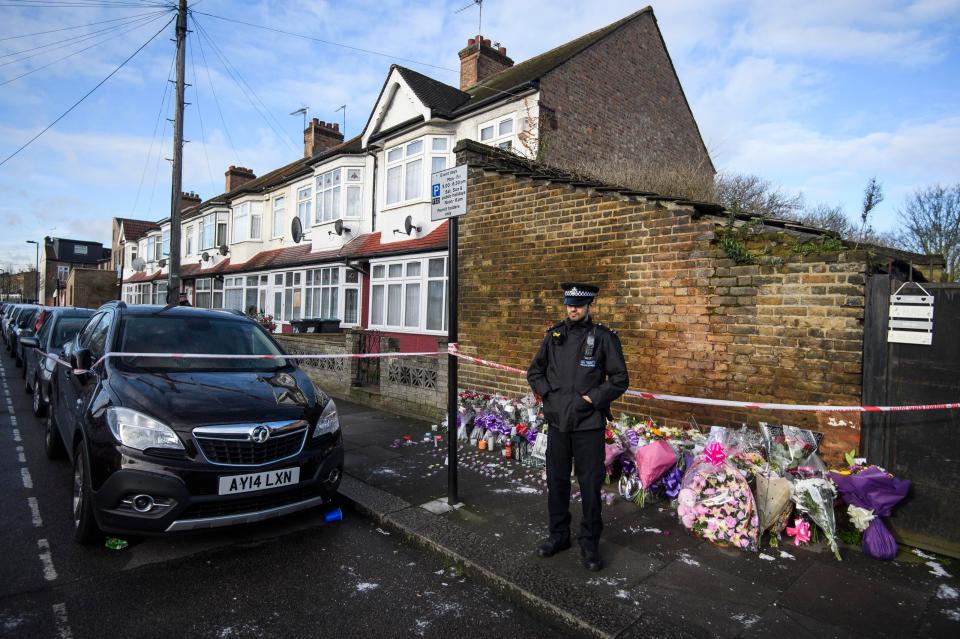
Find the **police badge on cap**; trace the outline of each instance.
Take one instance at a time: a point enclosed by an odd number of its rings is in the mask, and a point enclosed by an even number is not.
[[[561,283],[560,286],[564,293],[564,305],[573,306],[585,306],[591,304],[599,291],[599,287],[588,284],[580,283]]]

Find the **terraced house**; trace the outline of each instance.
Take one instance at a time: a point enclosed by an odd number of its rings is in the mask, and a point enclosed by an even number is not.
[[[182,279],[189,298],[195,306],[262,312],[276,317],[279,331],[290,332],[294,321],[309,318],[337,318],[342,326],[374,329],[399,338],[401,350],[432,348],[446,333],[447,227],[430,219],[430,174],[455,164],[453,149],[461,140],[472,140],[558,167],[577,167],[603,161],[697,165],[710,174],[714,170],[652,12],[650,7],[517,65],[504,47],[478,35],[460,49],[460,84],[453,86],[393,64],[361,134],[347,141],[337,125],[313,119],[304,132],[304,156],[259,177],[247,168],[232,166],[227,169],[224,193],[203,201],[191,193],[182,198]],[[125,301],[165,303],[170,222],[117,219],[114,224],[114,242]],[[304,234],[300,242],[293,241],[292,219],[298,218]]]

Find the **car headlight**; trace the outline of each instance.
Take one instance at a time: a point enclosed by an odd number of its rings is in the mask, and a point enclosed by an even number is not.
[[[337,432],[340,428],[339,418],[336,406],[333,399],[329,399],[322,412],[317,422],[313,436],[318,437],[324,434],[329,434]]]
[[[183,444],[171,428],[141,413],[130,409],[118,407],[109,407],[107,411],[107,420],[110,430],[117,441],[126,446],[139,450],[144,450],[148,448],[159,448],[184,449]]]

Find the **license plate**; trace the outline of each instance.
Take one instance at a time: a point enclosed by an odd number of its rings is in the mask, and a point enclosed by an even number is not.
[[[296,484],[299,480],[299,467],[274,470],[265,472],[219,477],[219,495],[250,492]]]

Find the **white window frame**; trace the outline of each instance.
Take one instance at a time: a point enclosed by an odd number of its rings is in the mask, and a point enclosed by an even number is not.
[[[184,255],[189,256],[193,254],[194,225],[188,225],[185,230],[184,234],[185,248]]]
[[[216,230],[217,225],[215,212],[202,217],[199,224],[198,241],[198,252],[212,249],[216,243]],[[210,245],[207,244],[207,236],[208,228],[210,235]]]
[[[448,290],[446,254],[399,258],[370,262],[370,301],[368,315],[368,327],[400,332],[440,335],[446,335],[448,318],[446,313]],[[443,282],[444,292],[441,302],[442,329],[427,329],[428,303],[430,282]],[[408,285],[417,284],[419,288],[416,326],[408,325],[407,311]],[[400,285],[400,306],[398,323],[389,323],[389,301],[390,285]],[[442,260],[443,276],[429,276],[430,260]],[[409,264],[419,262],[419,275],[410,275]],[[399,275],[390,276],[391,266],[395,267],[399,266]],[[380,305],[376,300],[380,288]],[[375,321],[378,314],[380,321]]]
[[[324,172],[316,176],[314,192],[316,196],[316,204],[314,208],[315,219],[313,223],[317,225],[342,218],[341,212],[342,200],[344,193],[341,167]]]
[[[303,229],[307,229],[311,222],[312,212],[313,190],[313,186],[309,184],[304,186],[297,188],[297,217],[300,218]]]
[[[286,199],[286,195],[276,195],[272,201],[272,239],[279,239],[284,236],[285,228],[285,221]]]
[[[161,258],[169,257],[170,252],[170,241],[171,233],[169,228],[162,231],[161,236]]]
[[[156,243],[153,236],[147,237],[146,246],[146,262],[150,263],[155,262],[157,258],[155,254]]]
[[[324,319],[337,318],[342,320],[341,303],[341,295],[343,275],[343,267],[339,265],[314,267],[305,271],[302,315],[306,319]],[[324,293],[326,293],[326,303],[324,303]]]
[[[429,158],[427,147],[429,137],[421,137],[390,148],[385,150],[385,167],[384,174],[385,178],[384,193],[386,207],[394,207],[416,202],[426,201],[427,197],[427,180],[429,173],[425,177],[426,169],[425,165]],[[412,195],[408,192],[408,173],[411,165],[420,162],[419,192]],[[400,175],[398,199],[391,200],[391,196],[389,188],[389,176],[392,169],[399,169]],[[411,147],[419,144],[419,150],[411,153]],[[391,162],[390,157],[397,151],[401,151]]]
[[[231,241],[235,243],[249,241],[260,241],[262,238],[262,203],[255,201],[247,201],[236,206],[233,210],[232,230]]]
[[[517,133],[518,119],[515,114],[510,114],[497,117],[497,118],[480,123],[477,128],[477,140],[483,144],[512,151],[517,149]],[[492,126],[492,136],[484,141],[483,136],[483,131]],[[509,121],[511,129],[509,133],[501,133],[501,127]]]
[[[195,282],[195,294],[194,292],[195,305],[200,308],[222,309],[224,296],[223,287],[223,281],[216,278],[198,278]],[[209,294],[210,298],[209,305],[204,305],[201,301],[201,295],[205,296]]]
[[[341,313],[341,326],[358,326],[360,323],[360,318],[362,303],[362,276],[360,272],[345,266],[341,283],[342,294]],[[355,318],[352,322],[347,320],[347,291],[355,291],[356,295],[356,305],[353,312]],[[348,281],[355,278],[354,282]]]

